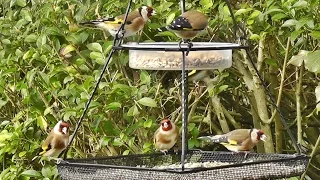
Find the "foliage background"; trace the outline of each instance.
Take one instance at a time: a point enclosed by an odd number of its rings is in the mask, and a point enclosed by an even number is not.
[[[0,132],[0,150],[1,168],[0,179],[57,179],[56,169],[47,163],[44,167],[37,163],[28,164],[37,153],[41,143],[58,120],[63,119],[71,123],[74,127],[81,114],[100,73],[106,57],[111,48],[112,38],[102,31],[78,26],[79,22],[104,16],[114,16],[125,12],[127,1],[123,0],[45,0],[0,0]],[[252,46],[251,52],[258,68],[281,109],[298,142],[303,145],[309,155],[313,150],[313,158],[307,172],[308,178],[319,179],[320,158],[319,151],[315,145],[319,136],[319,120],[317,104],[319,100],[318,74],[320,66],[319,40],[320,36],[319,15],[319,0],[253,0],[251,1],[232,1],[233,9],[238,23],[245,26]],[[181,127],[180,71],[155,71],[135,70],[128,67],[128,53],[124,51],[114,56],[102,81],[68,156],[75,158],[83,158],[95,156],[114,156],[122,154],[153,153],[152,136],[162,118],[169,115]],[[261,127],[269,137],[267,143],[258,145],[256,151],[270,153],[295,153],[293,145],[281,124],[279,117],[267,96],[243,51],[234,51],[232,68],[222,70],[200,71],[189,78],[189,148],[198,148],[203,146],[196,139],[199,135],[224,133],[237,128]],[[197,9],[205,13],[209,18],[209,26],[206,32],[194,41],[232,41],[232,22],[225,1],[205,0],[187,0],[187,9]],[[154,1],[148,0],[135,0],[133,10],[142,5],[152,5],[158,13],[146,26],[141,37],[141,41],[178,41],[177,37],[168,32],[158,33],[156,28],[167,24],[181,13],[177,1],[169,0]],[[211,146],[209,150],[226,150],[219,146]],[[137,36],[126,40],[135,41]]]

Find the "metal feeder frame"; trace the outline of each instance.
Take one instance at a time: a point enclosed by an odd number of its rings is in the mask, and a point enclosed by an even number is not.
[[[230,46],[222,47],[215,46],[193,47],[188,46],[188,43],[180,43],[175,47],[170,47],[162,46],[160,42],[156,48],[144,46],[123,44],[122,46],[124,31],[124,22],[120,27],[113,41],[113,47],[104,65],[100,75],[96,83],[91,95],[77,124],[66,149],[58,156],[60,157],[64,154],[63,160],[57,163],[59,169],[59,165],[64,166],[64,165],[69,166],[73,165],[77,166],[81,166],[81,163],[75,162],[71,159],[65,159],[70,146],[71,145],[87,111],[104,73],[114,52],[118,50],[130,50],[159,51],[180,51],[182,54],[182,78],[181,82],[182,86],[182,143],[181,158],[181,169],[170,172],[170,170],[160,170],[165,172],[186,173],[190,172],[190,170],[185,168],[187,152],[195,153],[187,149],[187,130],[188,122],[187,118],[188,110],[188,105],[187,101],[188,93],[187,78],[188,78],[185,61],[186,57],[190,51],[207,50],[239,49],[244,49],[256,73],[267,93],[273,105],[280,116],[281,121],[287,132],[297,153],[297,156],[292,156],[288,155],[289,160],[303,160],[303,164],[307,162],[309,158],[306,155],[302,154],[302,149],[293,136],[280,110],[277,106],[271,93],[257,69],[257,68],[250,53],[249,43],[246,38],[246,34],[244,29],[236,23],[236,22],[229,0],[225,0],[226,3],[230,12],[231,17],[234,24],[233,34],[235,39],[238,43],[230,44]],[[124,20],[125,23],[133,0],[130,0],[127,7]],[[180,0],[182,13],[185,12],[185,0]],[[127,166],[118,166],[114,165],[104,165],[110,168],[114,167],[122,169]],[[275,162],[284,160],[283,155],[282,159],[272,159],[264,162]],[[240,29],[242,36],[237,39],[237,33]],[[93,167],[102,168],[97,164],[89,164]],[[191,172],[204,170],[204,169],[198,168]],[[139,168],[142,170],[150,170],[150,168]],[[220,169],[226,167],[224,166],[212,169]],[[125,156],[117,156],[116,158],[127,157]],[[80,162],[86,162],[86,161],[80,159]],[[130,169],[140,169],[131,167]],[[210,152],[214,154],[219,152]],[[257,164],[261,162],[253,162]],[[239,164],[235,164],[235,166],[239,166]],[[156,42],[151,44],[157,44]],[[240,164],[245,165],[246,163]],[[158,170],[153,170],[154,171],[160,171]],[[207,152],[201,151],[203,153]]]

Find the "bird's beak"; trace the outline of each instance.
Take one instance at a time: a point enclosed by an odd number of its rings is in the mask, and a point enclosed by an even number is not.
[[[151,14],[152,16],[156,15],[156,11],[154,9]]]
[[[66,134],[67,134],[67,127],[63,127],[62,130],[63,133]]]
[[[164,122],[163,126],[165,127],[163,128],[168,128],[168,123]]]
[[[265,143],[267,136],[263,134],[262,136],[261,134],[260,140],[264,141]]]

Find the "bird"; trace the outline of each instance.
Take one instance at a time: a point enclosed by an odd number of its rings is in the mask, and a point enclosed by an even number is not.
[[[201,140],[211,141],[209,142],[219,143],[223,145],[230,151],[237,152],[244,151],[248,151],[252,149],[260,140],[265,142],[265,141],[267,137],[262,130],[254,128],[252,129],[238,129],[234,130],[222,135],[208,136],[197,137]]]
[[[177,126],[168,119],[166,118],[161,121],[160,126],[157,130],[154,135],[154,141],[155,149],[160,151],[166,154],[166,152],[174,146],[179,138],[179,130],[178,126]]]
[[[69,142],[69,132],[70,124],[64,121],[60,120],[54,127],[44,142],[41,147],[42,151],[42,152],[39,153],[39,155],[44,156],[53,157],[57,157],[67,146]]]
[[[145,24],[149,19],[151,16],[156,15],[156,12],[152,7],[148,6],[143,6],[139,8],[138,9],[138,10],[130,12],[127,17],[126,22],[124,28],[124,33],[123,37],[127,37],[135,35],[137,32],[142,30]],[[80,23],[80,25],[93,25],[104,30],[109,32],[112,36],[117,38],[119,37],[116,37],[117,32],[123,22],[124,22],[125,14],[124,14],[114,17],[98,19]]]
[[[182,41],[187,42],[191,41],[196,36],[207,27],[208,23],[208,20],[206,16],[202,13],[198,11],[194,10],[190,10],[185,12],[176,18],[175,19],[171,24],[165,27],[158,28],[158,31],[162,32],[163,31],[169,31],[167,30],[174,32],[178,37],[182,38]]]

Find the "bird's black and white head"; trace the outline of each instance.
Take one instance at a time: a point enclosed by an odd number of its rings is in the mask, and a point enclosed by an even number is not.
[[[60,120],[55,126],[54,129],[54,133],[57,134],[61,134],[65,135],[69,133],[69,130],[70,124],[64,121]]]
[[[146,21],[152,16],[156,15],[156,12],[152,7],[148,6],[143,6],[139,8],[139,12],[142,17],[143,17],[144,21]]]
[[[255,128],[251,130],[251,138],[253,142],[257,142],[260,141],[260,140],[265,142],[265,141],[267,137],[262,130],[258,129],[255,129]]]

